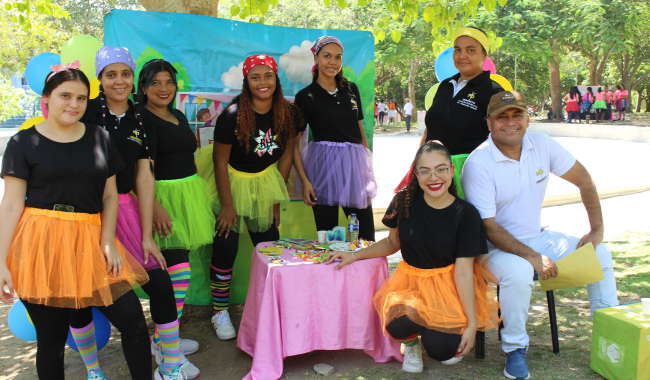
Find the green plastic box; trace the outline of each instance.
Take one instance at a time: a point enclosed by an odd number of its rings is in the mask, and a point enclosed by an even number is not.
[[[650,380],[650,315],[642,315],[641,310],[641,302],[596,310],[594,314],[591,347],[591,369],[609,380]]]

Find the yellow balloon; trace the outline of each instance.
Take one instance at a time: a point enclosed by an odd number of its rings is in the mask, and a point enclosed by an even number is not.
[[[425,97],[425,110],[428,110],[431,106],[435,97],[438,88],[440,84],[441,83],[436,83],[429,89]]]
[[[490,78],[497,83],[506,91],[513,91],[513,87],[512,86],[508,80],[502,76],[496,74],[492,74],[491,73]]]
[[[89,99],[95,99],[99,94],[100,81],[97,79],[96,79],[90,82],[90,90]]]
[[[22,130],[30,128],[36,125],[45,121],[45,117],[41,116],[37,116],[27,120],[20,126],[19,131]]]

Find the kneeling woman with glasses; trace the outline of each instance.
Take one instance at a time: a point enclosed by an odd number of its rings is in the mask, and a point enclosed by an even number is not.
[[[382,221],[390,229],[389,236],[372,246],[354,253],[338,252],[330,255],[327,264],[339,259],[338,269],[357,260],[391,255],[401,249],[403,259],[393,274],[382,286],[372,301],[389,338],[407,345],[402,370],[418,373],[423,371],[422,354],[418,337],[422,336],[422,344],[430,357],[445,364],[457,363],[470,351],[474,344],[476,331],[498,327],[497,302],[489,283],[495,281],[486,270],[475,262],[476,258],[487,253],[486,234],[478,211],[469,203],[457,197],[453,180],[454,170],[449,151],[438,142],[432,141],[423,145],[416,153],[414,174],[406,188],[395,195]]]

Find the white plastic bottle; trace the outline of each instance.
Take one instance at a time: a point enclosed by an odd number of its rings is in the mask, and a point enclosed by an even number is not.
[[[348,242],[352,242],[356,240],[358,240],[359,230],[359,222],[357,218],[355,213],[354,213],[350,215],[350,216],[348,224]]]

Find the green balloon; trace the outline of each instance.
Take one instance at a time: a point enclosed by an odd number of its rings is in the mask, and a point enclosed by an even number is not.
[[[96,53],[102,47],[102,43],[94,37],[86,35],[77,35],[69,40],[63,45],[61,53],[61,64],[67,64],[79,60],[81,65],[80,68],[91,82],[96,79],[95,65]]]
[[[440,83],[437,83],[431,87],[428,91],[425,97],[425,109],[428,110],[431,106],[436,93]]]

